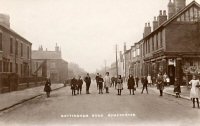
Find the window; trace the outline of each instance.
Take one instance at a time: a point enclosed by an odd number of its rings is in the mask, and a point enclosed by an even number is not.
[[[152,38],[152,51],[154,51],[154,35]]]
[[[3,40],[2,33],[0,31],[0,51],[2,51],[3,46],[2,42],[3,44],[2,38]]]
[[[16,39],[15,50],[15,54],[18,55],[18,41]]]
[[[194,21],[194,8],[190,8],[189,11],[190,17],[190,21]]]
[[[197,8],[194,8],[194,21],[198,21],[199,16],[198,18],[198,12]]]
[[[21,57],[23,57],[23,43],[21,43]]]
[[[18,73],[18,64],[16,62],[15,67],[15,72]]]
[[[23,74],[23,64],[21,64],[21,77]]]
[[[160,34],[160,47],[163,47],[163,40],[162,33],[163,33],[161,29]]]
[[[13,38],[10,38],[10,52],[12,55],[13,51]]]
[[[181,16],[181,21],[185,21],[185,17],[183,13]]]
[[[10,72],[14,72],[12,70],[12,63],[10,61]]]
[[[2,70],[2,61],[0,61],[0,72],[4,72]]]
[[[189,21],[189,13],[190,12],[186,11],[185,16],[185,21]]]
[[[158,49],[158,34],[156,34],[156,49]]]
[[[27,57],[29,60],[30,55],[29,46],[27,46]]]

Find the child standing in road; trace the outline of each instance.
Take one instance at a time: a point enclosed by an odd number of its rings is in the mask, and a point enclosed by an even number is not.
[[[199,101],[200,89],[199,91],[200,83],[200,82],[197,78],[196,80],[196,76],[193,76],[193,79],[188,83],[192,85],[190,93],[190,98],[192,99],[193,103],[193,108],[195,108],[195,99],[196,99],[198,107],[199,108],[200,108],[199,105]]]
[[[181,89],[180,85],[177,80],[177,78],[175,78],[174,89],[174,93],[176,94],[176,98],[180,98]]]
[[[103,94],[103,90],[102,92],[103,88],[103,84],[104,80],[100,74],[98,81],[99,85],[99,94]]]

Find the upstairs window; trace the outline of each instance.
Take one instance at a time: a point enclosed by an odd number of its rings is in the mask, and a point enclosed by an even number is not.
[[[23,43],[21,43],[21,57],[23,57]]]
[[[13,51],[13,38],[10,38],[10,52],[12,55]]]
[[[15,50],[15,54],[18,55],[18,41],[16,39]]]
[[[3,39],[2,41],[3,37],[2,39],[2,33],[0,31],[0,51],[2,51],[3,45]]]

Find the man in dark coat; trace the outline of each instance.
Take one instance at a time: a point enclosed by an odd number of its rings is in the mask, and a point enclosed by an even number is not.
[[[83,81],[81,78],[81,77],[80,75],[77,81],[78,88],[77,89],[77,94],[81,94],[82,89]]]
[[[143,88],[141,93],[142,95],[145,88],[148,95],[148,91],[147,84],[148,86],[148,81],[146,76],[145,76],[141,79],[143,86]]]
[[[47,98],[50,97],[51,87],[51,83],[50,79],[47,79],[45,84],[44,91],[46,92]]]
[[[135,81],[132,75],[130,74],[129,76],[127,86],[128,84],[128,88],[130,91],[130,96],[131,94],[131,89],[134,96],[135,85]]]
[[[104,80],[100,74],[99,79],[99,94],[103,94],[103,90],[102,92],[103,88],[103,84]]]
[[[87,75],[84,80],[86,84],[86,94],[90,94],[89,91],[90,86],[91,82],[91,79],[88,72]]]
[[[76,95],[75,89],[76,91],[77,87],[77,81],[74,76],[72,80],[71,78],[71,84],[70,82],[71,85],[72,95]]]
[[[99,88],[99,77],[100,79],[99,74],[98,72],[95,78],[97,86],[97,91]]]
[[[163,96],[164,84],[163,77],[159,72],[157,79],[157,88],[160,92],[160,96]]]

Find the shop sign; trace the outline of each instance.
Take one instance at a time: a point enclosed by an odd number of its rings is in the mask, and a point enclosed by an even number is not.
[[[168,59],[168,65],[174,65],[175,67],[176,63],[174,59],[173,59]]]

